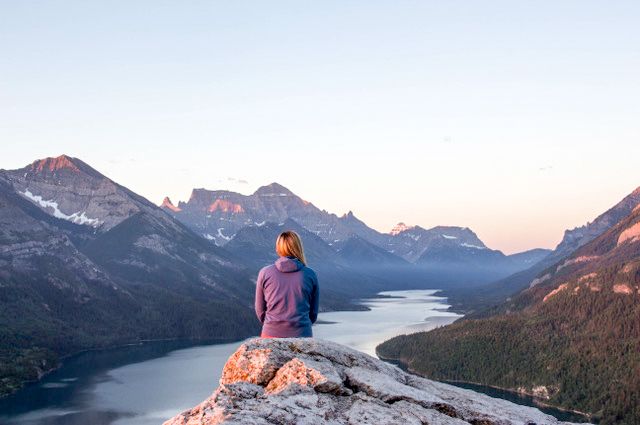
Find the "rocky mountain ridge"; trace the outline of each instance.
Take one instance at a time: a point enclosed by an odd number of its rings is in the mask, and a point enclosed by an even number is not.
[[[281,223],[289,218],[294,220],[312,232],[329,242],[346,238],[351,234],[347,217],[342,218],[319,209],[309,202],[302,199],[283,186],[275,183],[258,188],[252,195],[243,195],[239,193],[223,190],[193,189],[188,202],[179,202],[177,206],[165,201],[162,205],[164,209],[198,233],[220,246],[224,245],[242,228],[248,226],[259,226],[266,222]]]
[[[461,281],[473,276],[475,284],[506,276],[514,272],[528,267],[542,258],[545,251],[539,250],[521,253],[515,256],[508,256],[497,250],[491,250],[467,227],[439,226],[429,229],[400,223],[389,233],[381,233],[369,227],[350,211],[340,217],[317,208],[277,182],[260,188],[250,196],[224,190],[194,189],[188,202],[181,202],[176,206],[166,197],[161,206],[164,210],[207,239],[220,246],[225,246],[245,227],[261,227],[266,223],[280,224],[291,219],[338,250],[343,246],[353,246],[363,241],[424,268],[431,268],[431,278],[437,280],[445,273],[460,274],[454,281]]]
[[[539,277],[546,274],[545,270],[557,263],[562,261],[581,247],[587,244],[610,229],[640,206],[640,186],[606,211],[598,216],[592,221],[582,226],[566,231],[563,238],[553,251],[543,256],[539,260],[517,272],[480,288],[473,288],[465,293],[455,292],[449,293],[451,301],[459,308],[473,313],[473,317],[481,317],[487,314],[487,308],[501,304],[510,297],[514,296],[531,285]]]
[[[557,258],[571,254],[580,247],[586,244],[605,232],[631,213],[640,203],[640,186],[611,208],[597,217],[592,221],[582,226],[570,230],[566,230],[562,240],[553,251]]]

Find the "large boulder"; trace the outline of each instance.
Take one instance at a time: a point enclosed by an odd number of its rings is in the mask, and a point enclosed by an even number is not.
[[[449,385],[418,377],[404,372],[398,368],[365,354],[332,342],[308,338],[289,339],[253,339],[240,346],[225,365],[218,389],[206,400],[199,405],[167,421],[164,425],[263,424],[368,424],[377,425],[388,424],[415,425],[432,424],[516,425],[566,424],[538,410]]]

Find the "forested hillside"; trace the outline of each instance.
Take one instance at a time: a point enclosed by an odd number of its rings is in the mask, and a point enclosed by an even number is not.
[[[493,316],[482,319],[461,321],[430,332],[397,337],[378,346],[378,353],[385,358],[398,360],[417,373],[437,379],[460,380],[525,391],[543,398],[552,404],[593,414],[604,424],[638,424],[640,420],[640,210],[636,208],[633,213],[607,232],[581,248],[567,259],[547,269],[531,283],[531,287],[495,311]]]

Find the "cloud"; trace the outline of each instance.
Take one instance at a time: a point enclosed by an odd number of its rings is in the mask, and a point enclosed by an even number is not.
[[[244,179],[241,179],[233,177],[227,177],[227,180],[231,182],[234,182],[240,184],[248,184],[248,181]]]
[[[539,170],[540,171],[548,171],[553,169],[553,165],[545,165],[547,166],[540,167]]]

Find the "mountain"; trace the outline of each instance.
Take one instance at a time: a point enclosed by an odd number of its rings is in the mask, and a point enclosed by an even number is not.
[[[158,215],[163,213],[149,201],[112,181],[79,159],[63,155],[59,157],[39,160],[21,169],[15,170],[3,170],[4,175],[12,184],[16,192],[37,205],[54,217],[96,229],[101,232],[107,231],[136,213],[141,212]]]
[[[411,261],[424,270],[424,277],[434,281],[447,284],[448,289],[462,286],[463,290],[490,282],[531,266],[546,256],[550,251],[540,249],[507,256],[500,251],[488,248],[471,229],[467,228],[451,226],[437,226],[429,229],[425,229],[419,226],[408,226],[404,223],[400,223],[391,230],[387,245],[390,252],[397,254]]]
[[[425,229],[419,226],[408,226],[403,223],[400,223],[392,229],[387,243],[389,251],[406,259],[412,262],[420,262],[421,257],[428,258],[430,250],[435,256],[440,247],[453,248],[458,247],[465,252],[467,248],[476,249],[485,249],[486,247],[473,231],[467,228],[448,226],[439,226],[429,229]]]
[[[513,263],[516,264],[519,269],[525,269],[530,267],[538,263],[543,260],[553,252],[549,249],[536,248],[518,253],[512,254],[508,256]]]
[[[179,202],[177,206],[166,197],[160,207],[199,234],[221,246],[227,246],[245,227],[259,227],[267,223],[283,223],[290,219],[306,230],[316,235],[328,244],[341,250],[340,256],[347,256],[352,253],[366,261],[370,267],[381,269],[380,265],[399,267],[406,266],[415,275],[415,268],[411,268],[408,263],[417,263],[426,271],[420,280],[433,287],[452,284],[458,285],[479,284],[498,279],[533,265],[523,257],[509,257],[498,251],[488,249],[472,230],[467,228],[448,226],[439,226],[429,229],[399,223],[389,234],[381,233],[369,227],[350,211],[340,217],[319,209],[278,183],[274,183],[262,187],[250,195],[221,190],[194,189],[188,202]],[[537,255],[530,255],[528,260],[535,259]],[[372,259],[384,259],[382,263]],[[404,258],[405,262],[399,261],[399,257]]]
[[[487,285],[463,291],[452,290],[447,293],[450,298],[450,302],[457,308],[479,316],[487,314],[487,308],[504,302],[507,298],[516,294],[529,286],[534,279],[542,272],[549,267],[565,258],[577,249],[599,236],[632,212],[640,203],[640,186],[615,205],[597,217],[593,221],[575,229],[566,231],[562,240],[554,250],[529,267],[525,267],[511,275]]]
[[[19,388],[24,380],[35,380],[57,365],[59,354],[71,352],[85,346],[84,341],[91,340],[95,333],[106,334],[125,327],[127,318],[119,313],[137,309],[136,304],[127,292],[105,274],[85,255],[76,248],[69,235],[74,230],[81,232],[80,226],[51,217],[16,193],[9,181],[0,174],[0,396]]]
[[[463,320],[431,332],[393,338],[377,348],[383,358],[396,359],[424,375],[438,379],[460,380],[502,387],[534,394],[562,407],[590,412],[604,424],[636,424],[640,422],[640,310],[640,206],[636,206],[627,216],[602,234],[538,274],[526,289],[492,311],[490,316],[472,320]]]
[[[107,177],[76,157],[63,156],[38,160],[18,170],[0,170],[2,240],[0,246],[0,392],[10,392],[26,379],[35,379],[57,364],[59,357],[84,349],[158,338],[213,339],[243,338],[259,330],[252,309],[256,270],[274,260],[274,239],[286,227],[298,231],[303,237],[311,263],[323,281],[322,309],[354,309],[353,299],[372,296],[383,290],[441,286],[440,281],[427,282],[417,267],[384,248],[391,236],[376,232],[349,212],[340,218],[317,208],[278,184],[267,185],[248,196],[225,191],[194,190],[189,202],[175,205],[167,197],[160,208]],[[217,239],[224,247],[211,243]]]
[[[275,242],[278,235],[286,229],[295,231],[301,236],[308,262],[312,266],[325,263],[334,263],[338,261],[338,256],[334,249],[318,236],[303,227],[292,219],[286,219],[283,223],[277,223],[267,222],[259,226],[248,226],[240,229],[233,239],[225,245],[225,249],[240,258],[246,263],[259,267],[272,263],[278,258],[275,249]]]
[[[582,246],[594,239],[612,227],[622,219],[630,214],[634,208],[640,204],[640,186],[611,208],[590,222],[582,226],[566,231],[562,240],[554,250],[554,255],[558,258],[566,257]]]
[[[15,390],[24,380],[37,378],[48,369],[55,367],[60,357],[84,349],[158,338],[213,339],[236,339],[255,334],[259,329],[252,307],[254,273],[230,254],[206,241],[147,200],[112,181],[78,159],[63,156],[39,161],[19,170],[0,170],[0,358],[0,394]]]
[[[199,424],[204,425],[229,424],[360,424],[367,425],[390,424],[423,424],[476,425],[499,424],[507,425],[536,424],[554,425],[567,424],[534,408],[519,405],[438,382],[431,381],[403,372],[399,368],[357,351],[335,343],[308,338],[293,339],[252,339],[241,345],[225,364],[218,389],[201,404],[168,420],[165,425]]]
[[[396,270],[402,268],[409,268],[413,265],[401,257],[400,257],[356,235],[354,235],[346,240],[338,242],[334,245],[341,260],[355,267],[365,268],[371,270]]]
[[[369,268],[376,259],[385,258],[388,262],[403,267],[411,264],[353,235],[343,245],[346,251],[340,249],[335,245],[330,245],[319,237],[291,219],[287,219],[282,223],[266,223],[259,226],[250,226],[242,228],[223,248],[250,266],[257,272],[261,267],[273,263],[277,257],[275,250],[275,240],[283,230],[295,230],[302,238],[309,266],[315,270],[321,283],[321,308],[325,310],[348,309],[356,309],[363,308],[358,304],[353,304],[352,300],[356,298],[370,297],[384,290],[404,288],[412,283],[408,271],[400,270],[393,275],[375,268]],[[373,257],[371,253],[376,253],[379,257]],[[356,247],[363,248],[360,252]]]
[[[267,222],[281,223],[288,219],[292,219],[330,244],[345,239],[355,233],[368,240],[379,241],[385,237],[368,227],[350,213],[342,217],[320,210],[311,203],[294,194],[288,189],[277,183],[273,183],[259,188],[251,196],[223,190],[194,189],[187,202],[179,202],[177,207],[167,198],[160,207],[199,234],[221,246],[225,245],[241,228],[248,226],[257,226]]]

